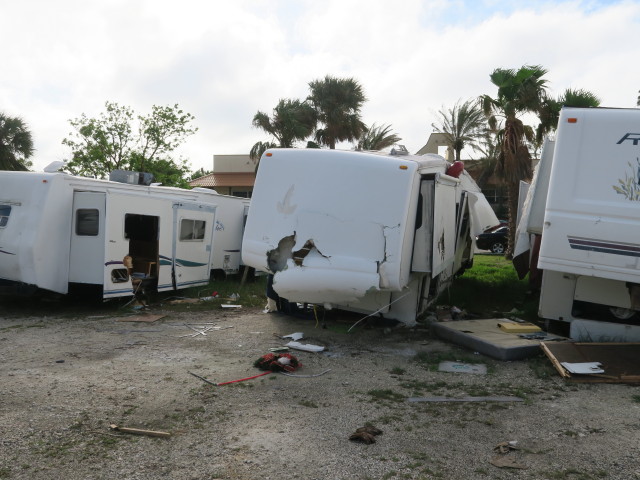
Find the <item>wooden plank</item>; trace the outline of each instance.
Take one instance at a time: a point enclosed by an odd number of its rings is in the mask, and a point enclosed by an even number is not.
[[[167,438],[171,436],[170,432],[155,431],[125,427],[121,427],[112,423],[109,427],[113,430],[125,433],[133,434],[138,435],[142,435],[156,437]]]
[[[603,383],[621,383],[636,384],[640,383],[640,343],[554,343],[542,342],[541,346],[543,350],[561,376],[569,381],[578,382]],[[571,375],[561,366],[560,362],[578,363],[583,362],[600,362],[605,372],[600,374]]]
[[[117,322],[142,322],[149,323],[154,322],[166,316],[167,315],[159,315],[146,314],[142,315],[125,317],[121,317],[116,319]]]
[[[570,375],[568,373],[549,349],[546,343],[542,342],[541,341],[540,345],[542,349],[545,354],[550,360],[555,369],[557,370],[561,377],[566,378],[570,378]]]

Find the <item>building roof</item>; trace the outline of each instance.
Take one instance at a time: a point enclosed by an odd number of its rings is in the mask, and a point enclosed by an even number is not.
[[[212,173],[189,182],[189,185],[193,187],[209,187],[213,188],[218,187],[252,187],[255,182],[255,172],[224,172],[222,173]]]

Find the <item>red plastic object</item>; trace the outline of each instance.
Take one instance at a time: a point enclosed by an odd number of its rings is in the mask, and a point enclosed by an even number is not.
[[[458,178],[463,171],[464,169],[464,165],[462,161],[456,161],[447,169],[446,174],[452,177],[457,178]]]

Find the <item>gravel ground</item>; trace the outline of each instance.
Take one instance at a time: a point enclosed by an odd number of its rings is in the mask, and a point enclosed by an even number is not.
[[[635,387],[611,384],[590,385],[565,383],[543,357],[517,362],[498,362],[432,338],[426,328],[410,329],[368,325],[345,333],[357,318],[334,314],[323,328],[313,320],[263,313],[257,309],[213,309],[206,312],[177,312],[154,308],[151,313],[167,315],[153,323],[125,322],[113,312],[106,315],[90,311],[29,316],[0,308],[0,369],[3,384],[0,393],[0,479],[274,479],[284,477],[300,479],[593,479],[626,480],[640,478],[640,391]],[[292,377],[275,374],[223,386],[211,386],[188,372],[219,383],[259,374],[252,362],[287,341],[278,336],[304,331],[304,342],[327,347],[323,353],[292,352],[303,364],[297,375],[327,374],[313,377]],[[519,396],[524,402],[408,402],[408,397],[465,396]],[[437,362],[442,359],[467,361],[487,365],[487,375],[437,372]],[[373,425],[383,431],[372,445],[349,440],[350,434],[363,425]],[[109,424],[171,433],[169,438],[132,435],[112,431]],[[184,324],[201,325],[211,323],[219,328],[200,336]],[[518,448],[502,455],[494,450],[498,443],[514,441]],[[495,458],[525,468],[500,468],[490,462]]]

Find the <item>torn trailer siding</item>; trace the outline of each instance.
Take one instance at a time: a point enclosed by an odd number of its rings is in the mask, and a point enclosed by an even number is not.
[[[412,323],[434,295],[453,275],[456,264],[468,264],[471,257],[456,256],[456,244],[460,241],[461,250],[472,254],[473,243],[468,226],[462,242],[457,237],[457,205],[469,188],[483,198],[470,178],[459,179],[447,176],[445,172],[450,165],[439,156],[397,156],[374,153],[315,150],[278,149],[267,152],[261,161],[243,240],[243,261],[248,265],[273,274],[273,287],[279,296],[295,302],[319,304],[329,308],[341,308],[368,313],[379,310],[382,315]],[[464,211],[468,212],[470,202],[464,202]]]

